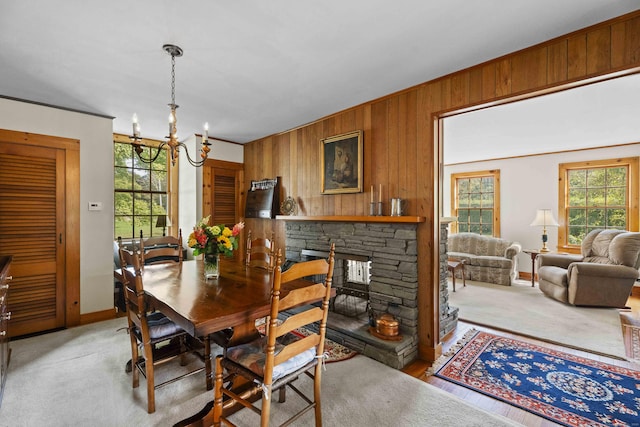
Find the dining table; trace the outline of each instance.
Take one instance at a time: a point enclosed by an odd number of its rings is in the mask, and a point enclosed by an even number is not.
[[[219,277],[207,280],[204,276],[204,264],[202,260],[192,260],[184,261],[180,264],[144,265],[142,279],[149,305],[164,314],[190,334],[204,343],[204,353],[207,390],[211,390],[213,386],[212,360],[210,349],[210,336],[214,333],[232,328],[233,332],[228,344],[230,346],[248,341],[259,335],[255,325],[256,320],[270,315],[270,296],[273,272],[260,268],[248,267],[238,260],[221,258]],[[212,401],[198,413],[175,425],[184,426],[207,425],[212,415]],[[309,285],[309,280],[299,279],[282,284],[281,293],[283,297],[291,290]]]

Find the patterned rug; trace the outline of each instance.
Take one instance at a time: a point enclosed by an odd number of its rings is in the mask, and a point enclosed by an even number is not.
[[[625,368],[576,356],[525,342],[473,330],[465,338],[450,359],[435,363],[428,374],[435,372],[436,376],[487,395],[546,418],[562,425],[571,426],[640,426],[640,371]]]

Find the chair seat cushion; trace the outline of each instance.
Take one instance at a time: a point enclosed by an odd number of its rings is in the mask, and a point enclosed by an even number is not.
[[[147,320],[150,338],[156,340],[166,338],[170,338],[176,335],[184,332],[184,330],[177,325],[163,314],[159,312],[155,312],[147,315]]]
[[[267,337],[263,336],[249,343],[227,349],[227,358],[232,361],[250,370],[260,377],[264,377],[264,370],[266,355]],[[289,359],[274,367],[273,372],[273,381],[274,381],[306,365],[314,359],[316,355],[315,347],[307,350]],[[280,343],[276,343],[275,353],[276,355],[281,351],[284,346]]]

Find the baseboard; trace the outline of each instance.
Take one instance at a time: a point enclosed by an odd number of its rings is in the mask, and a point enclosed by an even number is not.
[[[116,317],[116,313],[115,308],[110,309],[96,312],[81,314],[80,319],[80,325],[84,325],[101,321],[113,319]]]
[[[525,280],[530,281],[531,279],[531,273],[529,272],[518,272],[518,278],[522,280]]]

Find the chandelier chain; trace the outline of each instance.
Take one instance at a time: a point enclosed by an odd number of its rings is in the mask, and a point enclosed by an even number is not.
[[[175,56],[173,53],[171,56],[172,67],[171,76],[171,93],[172,105],[175,106]]]

